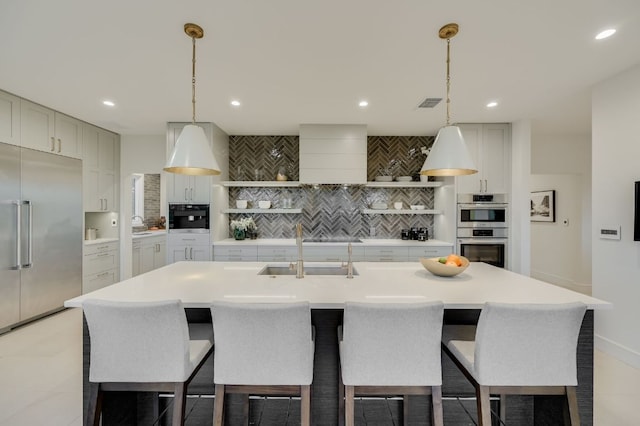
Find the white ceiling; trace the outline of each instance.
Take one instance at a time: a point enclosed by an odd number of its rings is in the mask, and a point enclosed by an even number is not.
[[[0,0],[0,88],[122,134],[163,134],[166,121],[191,121],[191,40],[183,33],[183,23],[194,22],[204,27],[205,37],[197,42],[197,121],[213,121],[229,134],[298,134],[299,123],[366,123],[370,135],[434,135],[446,119],[444,101],[433,109],[417,109],[424,97],[445,97],[446,42],[437,37],[440,26],[457,21],[461,31],[451,42],[452,122],[508,122],[530,118],[537,133],[590,134],[590,86],[640,62],[640,0],[487,0],[483,1],[373,0],[107,0]],[[593,40],[596,33],[610,26],[619,30],[613,37],[602,41]],[[109,110],[100,103],[108,97],[118,104]],[[501,104],[491,111],[484,106],[491,99]],[[371,103],[365,110],[357,106],[362,98]],[[241,100],[242,107],[230,107],[231,99]]]

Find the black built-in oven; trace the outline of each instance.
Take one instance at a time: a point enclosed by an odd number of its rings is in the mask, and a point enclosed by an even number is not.
[[[210,208],[209,204],[177,204],[169,203],[169,232],[209,232],[210,226]]]

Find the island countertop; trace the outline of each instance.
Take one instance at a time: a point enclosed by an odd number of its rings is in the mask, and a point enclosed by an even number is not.
[[[266,264],[285,266],[289,263],[265,262],[177,262],[78,297],[66,301],[64,307],[81,307],[84,299],[93,298],[121,301],[149,301],[171,299],[180,299],[187,308],[207,308],[213,300],[260,302],[309,301],[313,309],[341,309],[346,301],[373,302],[412,302],[442,300],[446,309],[480,309],[486,301],[513,303],[559,303],[581,301],[591,309],[611,308],[610,303],[503,269],[486,264],[473,262],[464,272],[455,277],[445,278],[432,275],[418,262],[354,262],[354,267],[358,274],[352,280],[342,276],[306,276],[299,280],[293,275],[271,276],[257,274]],[[324,262],[305,262],[305,266],[321,265],[326,266],[339,264]]]

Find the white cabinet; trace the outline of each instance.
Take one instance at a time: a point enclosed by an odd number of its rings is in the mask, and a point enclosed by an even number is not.
[[[254,262],[259,259],[259,251],[257,245],[218,245],[214,244],[213,249],[213,261],[252,261]]]
[[[197,203],[209,203],[211,199],[211,191],[212,181],[211,176],[193,176],[171,173],[165,173],[166,178],[167,196],[168,202]],[[184,126],[191,123],[169,123],[167,133],[167,159],[171,154],[176,142]],[[203,128],[211,148],[213,136],[213,129],[210,123],[196,123]]]
[[[161,235],[134,239],[132,243],[132,277],[144,273],[145,273],[163,266],[166,264],[166,235]]]
[[[407,261],[409,252],[409,247],[403,246],[365,246],[365,257],[366,261],[379,262],[384,262]]]
[[[92,212],[117,211],[119,195],[118,187],[119,177],[119,135],[85,123],[83,127],[83,142],[84,146],[83,165],[83,202],[85,211]]]
[[[84,246],[83,265],[83,294],[87,293],[117,282],[119,278],[119,256],[118,241],[86,245]]]
[[[210,234],[172,233],[168,233],[167,259],[167,263],[173,263],[179,261],[211,261],[211,251]]]
[[[0,90],[0,142],[20,146],[20,98]]]
[[[478,170],[477,174],[457,177],[457,193],[510,193],[511,147],[511,128],[509,124],[503,123],[496,124],[459,124],[462,133],[468,148]]]
[[[21,107],[21,146],[56,154],[81,159],[83,152],[82,125],[81,121],[26,100],[22,99],[20,103]]]
[[[348,261],[348,249],[346,244],[334,245],[324,242],[322,246],[313,246],[303,245],[303,260],[308,261],[331,262],[344,262]],[[363,246],[352,244],[352,261],[361,261],[365,259]],[[297,252],[294,260],[297,260]]]
[[[417,260],[422,257],[441,257],[446,256],[454,252],[453,246],[424,246],[422,247],[409,247],[409,257],[408,261],[412,261]]]

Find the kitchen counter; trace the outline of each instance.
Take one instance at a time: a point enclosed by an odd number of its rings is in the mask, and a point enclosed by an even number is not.
[[[303,279],[297,279],[293,276],[280,276],[256,275],[268,263],[262,262],[177,262],[96,291],[65,301],[65,307],[81,307],[84,299],[93,297],[121,301],[145,301],[169,299],[180,299],[187,308],[207,308],[212,300],[232,300],[248,302],[309,301],[313,309],[341,309],[346,301],[375,302],[411,302],[433,300],[443,300],[446,309],[480,309],[486,301],[513,303],[556,303],[580,301],[588,305],[589,309],[599,309],[612,307],[607,302],[487,264],[472,262],[464,272],[455,277],[447,278],[434,276],[418,262],[354,262],[354,266],[359,275],[347,280],[344,276],[307,276]],[[305,262],[305,266],[322,265],[333,265],[329,263]],[[287,262],[278,264],[287,267]]]
[[[147,238],[151,237],[162,236],[167,234],[167,232],[164,228],[160,230],[149,230],[138,233],[132,233],[132,240],[135,240]]]
[[[415,240],[386,239],[361,239],[362,242],[352,243],[353,246],[388,246],[393,247],[397,246],[404,247],[448,246],[453,247],[453,243],[437,240],[419,241]],[[247,246],[248,245],[283,246],[296,246],[296,240],[293,238],[289,239],[283,238],[265,238],[238,240],[229,238],[224,240],[214,241],[213,245]],[[327,246],[331,245],[340,246],[346,246],[349,242],[307,242],[303,241],[303,247],[308,246]]]
[[[275,262],[178,262],[66,301],[65,307],[82,307],[83,301],[90,298],[124,301],[148,301],[179,298],[185,306],[189,322],[211,326],[210,303],[214,300],[246,302],[275,302],[310,301],[316,344],[312,401],[312,416],[316,424],[338,425],[338,349],[336,329],[342,321],[342,310],[346,301],[376,302],[411,302],[441,300],[445,306],[444,324],[475,324],[485,301],[520,303],[557,303],[580,301],[588,306],[579,336],[577,361],[578,377],[577,394],[582,425],[593,425],[593,310],[612,308],[610,303],[483,263],[472,263],[463,273],[451,278],[436,277],[424,269],[419,262],[353,262],[358,275],[351,279],[341,276],[305,276],[302,280],[291,276],[256,275],[264,266]],[[443,401],[445,416],[450,424],[470,424],[466,410],[474,414],[475,408],[471,401],[462,408],[463,401],[474,395],[473,388],[451,361],[443,356]],[[563,417],[564,398],[559,397],[509,396],[506,407],[509,424],[534,425],[534,419],[556,419],[545,423],[552,424]],[[107,395],[104,402],[103,426],[127,424],[153,423],[155,411],[151,402],[129,394]],[[269,426],[282,424],[279,420],[289,412],[288,404],[251,401],[250,420]],[[430,425],[430,404],[427,398],[412,398],[408,414],[410,423]],[[373,412],[402,418],[402,405],[397,401],[381,399],[366,402]],[[84,409],[86,414],[89,388],[88,375],[90,338],[85,322],[83,336],[84,354],[83,387]],[[196,377],[189,388],[190,393],[213,394],[213,374],[210,370]],[[204,403],[190,413],[191,424],[210,424],[211,411]],[[226,415],[228,424],[239,424],[243,421],[242,400],[233,400]],[[316,266],[316,262],[305,262],[305,266]],[[326,266],[339,264],[321,263]]]
[[[111,242],[116,242],[120,240],[117,238],[96,238],[98,239],[90,240],[84,240],[84,245],[87,246],[91,245],[100,244]]]

